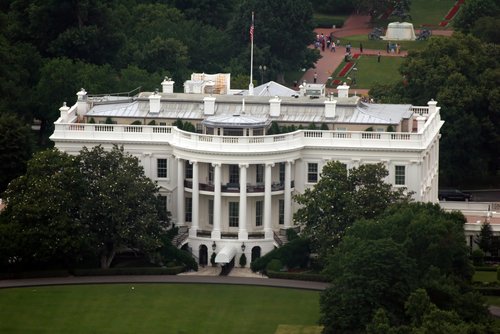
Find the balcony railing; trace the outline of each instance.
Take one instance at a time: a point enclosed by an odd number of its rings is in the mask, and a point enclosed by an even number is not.
[[[376,132],[352,131],[300,130],[286,134],[262,136],[220,136],[192,133],[180,130],[175,127],[161,126],[110,124],[94,124],[70,123],[73,119],[69,118],[69,123],[64,123],[60,118],[55,124],[55,130],[51,138],[56,143],[62,141],[97,142],[108,142],[113,141],[125,143],[134,143],[169,144],[180,150],[185,150],[214,153],[223,152],[230,152],[235,154],[252,152],[257,153],[277,153],[283,151],[300,150],[306,147],[322,147],[332,149],[338,148],[397,149],[422,149],[427,147],[428,141],[435,137],[443,123],[440,119],[439,113],[428,114],[428,107],[412,107],[416,113],[427,116],[427,119],[423,128],[419,133],[413,132]]]
[[[239,183],[228,183],[221,185],[221,191],[229,193],[240,193],[240,187]],[[265,185],[260,183],[256,184],[252,184],[248,183],[246,189],[248,193],[261,193],[265,192]],[[215,188],[213,184],[199,183],[199,191],[206,191],[213,192]],[[283,191],[285,187],[284,183],[276,182],[271,183],[271,191]],[[184,179],[184,187],[188,189],[193,189],[193,183],[191,179]],[[291,189],[295,188],[294,187],[294,179],[290,182],[291,184]]]

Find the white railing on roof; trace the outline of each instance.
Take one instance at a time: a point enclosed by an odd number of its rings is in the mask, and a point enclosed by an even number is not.
[[[421,133],[389,132],[339,131],[307,130],[299,130],[291,133],[265,136],[218,136],[192,133],[179,130],[175,127],[163,126],[135,125],[55,123],[55,130],[51,138],[54,142],[68,141],[95,142],[138,142],[156,144],[167,143],[180,149],[196,150],[206,152],[239,152],[252,153],[297,150],[307,147],[339,148],[394,149],[424,149],[436,136],[443,123],[439,117],[439,113],[429,115]]]
[[[429,113],[429,107],[427,106],[412,106],[411,109],[411,111],[418,114],[423,116],[427,116]]]

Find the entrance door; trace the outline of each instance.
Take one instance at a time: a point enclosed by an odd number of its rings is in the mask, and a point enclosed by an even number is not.
[[[207,246],[203,245],[202,244],[199,248],[199,264],[202,266],[204,266],[208,264],[208,250]]]
[[[261,250],[260,246],[256,246],[252,248],[251,255],[251,262],[252,262],[261,257]]]

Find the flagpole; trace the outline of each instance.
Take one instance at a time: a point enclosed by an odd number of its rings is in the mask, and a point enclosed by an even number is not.
[[[250,68],[250,76],[249,91],[249,95],[253,95],[254,94],[253,87],[254,89],[253,82],[253,45],[254,25],[254,13],[252,10],[252,20],[250,29],[251,49],[251,58],[250,63],[251,61]]]

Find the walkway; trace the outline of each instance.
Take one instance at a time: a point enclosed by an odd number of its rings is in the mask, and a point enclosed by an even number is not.
[[[330,75],[338,66],[344,62],[345,48],[344,46],[337,47],[336,53],[328,50],[320,51],[322,57],[316,64],[316,68],[308,69],[304,74],[301,80],[309,83],[313,83],[314,73],[317,72],[317,83],[326,83]],[[367,34],[373,30],[370,21],[370,15],[351,15],[345,22],[342,28],[329,29],[319,28],[314,31],[318,34],[322,33],[328,37],[332,31],[336,37],[345,37],[349,36]],[[399,54],[391,54],[381,50],[382,62],[384,57],[403,57],[407,55],[407,51],[403,51]],[[432,32],[435,35],[452,36],[453,30],[436,30]],[[377,55],[380,50],[372,50],[364,48],[362,55]],[[351,50],[352,54],[361,53],[358,45],[353,44]],[[366,89],[358,89],[357,94],[365,94],[369,91]],[[418,34],[418,30],[414,31]]]

